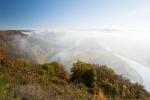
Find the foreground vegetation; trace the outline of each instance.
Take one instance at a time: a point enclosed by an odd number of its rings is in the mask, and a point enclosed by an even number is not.
[[[71,69],[71,73],[66,72],[63,65],[57,62],[51,62],[47,64],[43,64],[43,65],[32,63],[28,60],[20,57],[12,58],[7,51],[8,48],[6,44],[2,43],[0,43],[0,100],[108,100],[149,100],[150,96],[150,94],[145,90],[143,86],[136,83],[132,83],[128,80],[124,78],[120,75],[118,75],[111,69],[104,65],[90,64],[85,62],[79,61],[78,61],[74,63],[72,68]]]

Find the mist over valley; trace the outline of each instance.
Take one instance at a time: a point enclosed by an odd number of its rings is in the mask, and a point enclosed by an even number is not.
[[[3,41],[8,43],[10,46],[10,54],[29,58],[32,61],[41,64],[48,63],[52,61],[57,61],[63,64],[64,64],[66,70],[70,71],[71,66],[72,68],[72,63],[77,60],[81,60],[97,64],[107,65],[112,68],[119,74],[121,74],[132,81],[133,82],[137,82],[146,86],[147,90],[150,90],[149,85],[149,79],[145,79],[148,77],[143,77],[144,71],[143,72],[139,72],[138,67],[135,63],[135,65],[129,63],[125,60],[117,56],[122,56],[132,60],[141,65],[145,68],[149,69],[150,53],[149,55],[150,43],[150,39],[149,41],[150,36],[149,34],[145,32],[146,33],[139,32],[135,35],[136,31],[130,31],[110,30],[112,31],[104,30],[93,30],[91,31],[87,30],[81,31],[83,30],[73,30],[71,31],[17,31],[1,31],[0,33],[0,37]]]

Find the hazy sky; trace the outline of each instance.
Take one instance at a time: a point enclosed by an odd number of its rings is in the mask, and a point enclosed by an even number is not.
[[[102,28],[133,29],[140,29],[149,30],[150,24],[150,0],[0,0],[0,29],[58,29],[80,29],[85,28],[83,29],[92,28],[97,28],[101,29]]]

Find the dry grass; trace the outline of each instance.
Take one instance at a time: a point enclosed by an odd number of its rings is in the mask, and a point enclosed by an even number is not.
[[[83,91],[83,90],[76,87],[73,86],[75,85],[69,85],[69,84],[65,86],[53,84],[53,83],[51,84],[50,85],[45,87],[46,86],[32,85],[34,84],[22,85],[17,85],[14,90],[15,98],[21,99],[25,98],[27,100],[91,100],[93,96],[85,91]]]

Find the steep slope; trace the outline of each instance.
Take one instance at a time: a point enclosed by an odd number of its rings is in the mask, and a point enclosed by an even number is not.
[[[90,38],[85,35],[83,40],[83,36],[78,35],[69,36],[69,33],[61,32],[49,32],[45,31],[45,32],[29,31],[18,31],[12,30],[10,31],[0,31],[0,36],[1,40],[7,43],[8,43],[10,52],[11,53],[13,57],[20,56],[22,56],[29,59],[33,62],[42,63],[53,61],[55,60],[60,62],[64,64],[65,65],[67,70],[71,69],[72,63],[72,62],[78,59],[79,59],[94,63],[98,63],[105,64],[109,66],[114,69],[117,73],[122,74],[133,82],[137,82],[142,83],[142,79],[140,75],[125,62],[114,55],[112,51],[110,51],[98,44],[98,40],[97,42],[94,38]]]
[[[150,93],[145,90],[143,86],[136,83],[131,83],[131,82],[120,75],[118,75],[111,69],[106,66],[107,65],[92,64],[81,61],[78,60],[77,62],[73,63],[73,67],[71,69],[72,74],[68,74],[65,70],[63,65],[55,61],[44,64],[35,64],[31,63],[28,59],[20,58],[21,57],[12,58],[7,52],[7,45],[2,43],[0,43],[0,99],[3,100],[105,100],[109,99],[114,100],[148,100],[150,97]]]

